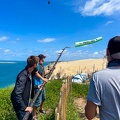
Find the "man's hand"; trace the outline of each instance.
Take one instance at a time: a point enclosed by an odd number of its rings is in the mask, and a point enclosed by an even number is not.
[[[47,83],[49,80],[46,78],[41,79]]]
[[[32,107],[28,107],[24,110],[27,112],[33,113],[32,112],[33,108]]]
[[[42,85],[42,84],[38,86],[38,89],[40,89]]]

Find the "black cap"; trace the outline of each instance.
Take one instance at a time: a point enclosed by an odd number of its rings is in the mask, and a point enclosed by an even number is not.
[[[108,49],[110,53],[111,56],[115,59],[120,59],[120,36],[116,36],[116,37],[110,39],[108,45]]]
[[[37,56],[40,58],[38,59],[42,59],[47,57],[42,54],[41,54]]]

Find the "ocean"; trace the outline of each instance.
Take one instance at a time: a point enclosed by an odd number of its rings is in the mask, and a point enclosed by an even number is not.
[[[26,62],[24,61],[0,61],[0,88],[2,88],[10,86],[15,84],[16,78],[19,72],[25,68],[26,64]],[[46,66],[52,62],[45,62],[44,65]]]

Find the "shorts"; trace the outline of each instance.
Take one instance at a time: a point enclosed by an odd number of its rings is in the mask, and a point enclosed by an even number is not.
[[[34,106],[37,107],[39,107],[41,104],[42,103],[46,100],[46,96],[45,89],[44,87],[43,90],[42,89],[36,101],[35,102]],[[38,93],[36,92],[40,89],[35,89],[35,93]]]

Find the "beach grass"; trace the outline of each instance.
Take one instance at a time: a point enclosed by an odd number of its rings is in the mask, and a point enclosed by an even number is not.
[[[72,83],[72,95],[74,98],[78,98],[83,97],[81,98],[86,98],[87,94],[88,94],[89,84],[87,83],[88,84],[84,84]]]
[[[72,92],[68,95],[67,108],[67,120],[82,120],[80,117],[80,116],[76,108],[75,109],[74,100],[76,98],[81,98],[79,97],[86,98],[87,94],[88,94],[89,84],[84,84],[72,83]]]
[[[13,89],[13,87],[7,87],[9,88],[0,89],[0,120],[16,120],[17,119],[14,112],[10,98],[10,95]]]
[[[55,118],[55,108],[57,107],[59,99],[60,89],[62,85],[62,80],[54,80],[50,81],[47,85],[46,83],[46,97],[45,106],[44,106],[47,113],[48,114],[41,114],[38,116],[38,120],[54,120]],[[88,84],[82,84],[72,83],[72,93],[68,96],[67,109],[67,120],[73,120],[73,119],[77,120],[81,120],[77,111],[74,105],[74,98],[84,97],[84,99],[87,95],[89,86]],[[11,103],[10,96],[11,93],[13,89],[13,86],[11,87],[0,89],[0,120],[17,120],[16,116]]]
[[[81,119],[78,112],[77,111],[77,110],[74,105],[74,97],[70,94],[68,95],[67,106],[67,110],[66,119],[69,120],[81,120]]]
[[[48,84],[46,86],[46,98],[45,105],[45,109],[47,113],[48,114],[42,114],[40,115],[38,120],[54,120],[55,118],[55,108],[57,107],[59,99],[60,89],[62,85],[62,81],[60,80],[55,80],[53,81],[52,81]]]
[[[59,99],[60,87],[61,89],[62,81],[60,80],[54,80],[50,81],[47,85],[46,83],[46,94],[45,109],[47,111],[49,111],[49,113],[45,115],[40,115],[39,118],[41,120],[53,120],[54,117],[55,119],[54,114],[54,110],[56,107],[58,103]],[[10,99],[10,95],[13,89],[13,87],[10,87],[6,88],[0,89],[0,120],[17,120],[15,113],[13,109],[12,104]]]

